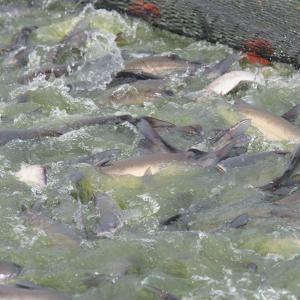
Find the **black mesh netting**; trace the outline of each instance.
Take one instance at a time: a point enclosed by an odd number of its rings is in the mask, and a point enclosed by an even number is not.
[[[141,17],[162,28],[199,39],[204,39],[211,42],[218,42],[226,44],[237,49],[241,49],[258,54],[266,58],[294,64],[296,66],[300,67],[300,0],[181,0],[151,0],[147,1],[141,0],[94,0],[95,6],[99,8],[115,9],[133,15]]]

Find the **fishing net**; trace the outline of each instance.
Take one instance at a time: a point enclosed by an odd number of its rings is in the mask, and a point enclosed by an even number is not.
[[[144,19],[161,28],[198,39],[204,39],[211,42],[219,42],[230,46],[237,49],[246,51],[250,55],[256,55],[271,60],[276,60],[300,66],[300,0],[187,0],[98,0],[94,0],[95,8],[115,9]]]

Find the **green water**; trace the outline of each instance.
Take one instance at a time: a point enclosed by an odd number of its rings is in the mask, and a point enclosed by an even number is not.
[[[158,299],[143,287],[144,283],[163,289],[182,299],[298,299],[300,295],[300,221],[296,218],[282,218],[271,216],[270,211],[275,207],[254,187],[265,184],[282,173],[287,159],[267,160],[246,168],[236,168],[222,175],[214,169],[188,168],[177,169],[169,168],[150,178],[122,177],[109,177],[84,164],[68,164],[68,160],[94,152],[117,148],[121,150],[120,158],[134,156],[140,136],[132,126],[125,124],[121,126],[86,127],[59,137],[25,141],[16,140],[0,147],[0,258],[20,264],[24,269],[18,280],[24,280],[63,291],[77,299]],[[241,98],[280,115],[299,102],[300,80],[299,74],[289,66],[277,64],[273,67],[261,67],[267,83],[264,87],[251,86],[226,97],[210,95],[197,102],[190,102],[181,95],[187,92],[202,89],[210,81],[201,75],[190,78],[180,75],[169,76],[169,86],[176,92],[174,96],[143,105],[99,106],[105,94],[105,87],[114,72],[121,70],[124,62],[121,52],[132,58],[150,53],[165,54],[174,53],[191,60],[201,60],[211,65],[233,51],[225,46],[196,41],[153,28],[141,21],[103,10],[96,11],[91,6],[75,8],[71,1],[40,1],[39,5],[28,8],[22,1],[0,1],[0,45],[7,45],[14,34],[24,26],[37,26],[30,39],[29,62],[24,66],[6,66],[6,55],[0,56],[0,96],[1,128],[22,128],[60,124],[79,116],[107,115],[129,113],[135,116],[151,116],[181,125],[201,124],[206,136],[215,128],[225,128],[235,123],[234,117],[228,114],[231,99]],[[71,195],[74,188],[72,175],[80,170],[90,176],[93,190],[110,194],[121,207],[126,217],[125,225],[111,239],[87,240],[83,238],[80,245],[25,222],[21,209],[22,205],[37,207],[54,220],[75,229],[74,216],[78,210],[78,202]],[[47,65],[49,52],[80,22],[86,22],[89,39],[80,51],[64,54],[62,61],[71,62],[80,59],[90,60],[109,56],[109,63],[95,67],[90,66],[67,77],[45,79],[39,78],[28,84],[17,84],[17,78],[36,68]],[[48,183],[46,189],[32,188],[17,180],[13,173],[20,169],[22,163],[48,165]],[[249,151],[262,151],[292,148],[286,144],[266,142],[258,131],[252,130]],[[188,138],[175,134],[171,136],[165,133],[165,137],[179,148],[185,149],[196,144],[203,150],[210,149],[207,140]],[[159,225],[159,221],[193,205],[204,206],[176,224],[165,228]],[[245,212],[251,217],[246,228],[216,231],[222,224]],[[82,216],[88,225],[93,216],[92,203],[86,203],[81,206]],[[16,104],[15,98],[25,93],[29,102]],[[249,262],[257,265],[256,273],[248,267]],[[246,66],[245,69],[256,71],[256,66]],[[122,33],[122,40],[115,41],[118,33]],[[241,69],[236,63],[232,69]]]

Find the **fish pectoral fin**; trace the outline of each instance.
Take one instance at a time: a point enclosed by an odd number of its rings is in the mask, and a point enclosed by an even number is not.
[[[16,287],[24,289],[36,290],[43,289],[41,286],[36,285],[33,283],[24,281],[24,283],[22,280],[21,282],[17,282],[15,285]]]
[[[190,152],[194,154],[196,159],[200,158],[200,157],[205,155],[209,153],[205,151],[203,151],[195,148],[191,148],[186,151],[189,152]]]
[[[111,166],[112,164],[109,158],[103,158],[105,159],[101,160],[94,165],[97,167],[104,167]]]
[[[148,176],[152,176],[153,174],[151,170],[151,167],[148,167],[144,174],[144,177]]]

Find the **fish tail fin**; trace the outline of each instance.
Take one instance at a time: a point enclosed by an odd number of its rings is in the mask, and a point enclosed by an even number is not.
[[[215,151],[216,157],[217,157],[219,161],[229,157],[230,155],[230,153],[234,146],[236,145],[237,141],[235,138],[234,140],[233,140],[224,146],[220,148]]]

